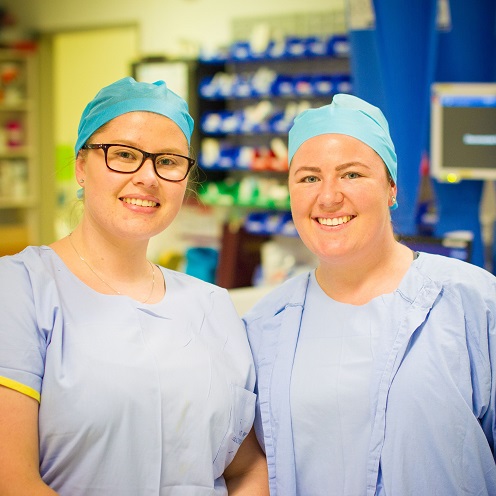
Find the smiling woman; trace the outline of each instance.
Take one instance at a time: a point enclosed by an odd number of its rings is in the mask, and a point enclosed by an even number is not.
[[[390,211],[397,207],[397,160],[386,119],[379,109],[352,95],[336,95],[330,105],[300,113],[289,133],[289,186],[292,216],[301,239],[318,260],[317,269],[291,279],[262,299],[244,318],[257,370],[256,434],[268,457],[271,496],[345,495],[368,496],[437,494],[455,496],[496,494],[496,467],[494,459],[496,432],[496,278],[484,270],[457,260],[425,253],[415,253],[395,240]]]
[[[188,142],[184,134],[175,122],[159,114],[146,111],[133,111],[117,116],[96,132],[82,145],[76,160],[76,178],[84,187],[85,212],[80,226],[75,230],[73,238],[78,245],[81,230],[92,229],[99,229],[101,225],[106,225],[106,238],[113,235],[130,239],[135,236],[136,242],[146,247],[149,238],[161,232],[168,227],[176,216],[182,204],[187,185],[186,178],[194,161],[188,157]],[[183,160],[184,167],[180,170],[168,171],[167,177],[158,176],[156,163],[162,159],[164,152],[172,149],[181,152],[189,160]],[[106,260],[99,257],[93,262],[100,265],[94,268],[115,273]],[[143,277],[146,273],[146,265],[135,266],[136,271]],[[137,150],[138,146],[144,149],[150,149],[154,152],[148,156]],[[116,152],[127,159],[124,167],[122,158],[117,163],[114,156]],[[130,151],[134,150],[133,156],[120,145],[123,140]],[[156,298],[160,299],[164,294],[158,294]]]
[[[304,142],[293,157],[288,180],[294,223],[304,243],[321,261],[319,272],[328,264],[334,264],[341,259],[344,267],[351,263],[359,263],[374,258],[384,250],[384,241],[390,234],[393,241],[388,203],[396,193],[396,185],[387,179],[387,171],[381,158],[372,148],[352,136],[332,133],[316,136]],[[334,283],[328,290],[332,292],[337,289]]]
[[[80,223],[70,235],[48,246],[30,247],[17,255],[0,258],[0,318],[3,323],[0,336],[0,494],[21,494],[81,496],[190,494],[195,496],[268,495],[266,460],[251,430],[254,417],[254,369],[246,333],[226,290],[153,264],[146,257],[148,241],[173,223],[183,201],[188,175],[196,163],[188,154],[193,124],[186,103],[161,81],[151,84],[124,78],[102,89],[83,111],[75,147],[76,175],[85,209]]]

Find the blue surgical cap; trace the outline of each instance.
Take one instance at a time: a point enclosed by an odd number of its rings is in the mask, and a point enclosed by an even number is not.
[[[389,127],[386,119],[380,109],[355,96],[344,94],[338,94],[333,97],[331,104],[315,109],[306,110],[296,117],[293,125],[289,132],[288,155],[289,163],[298,149],[305,141],[316,136],[329,133],[344,134],[358,139],[373,149],[383,160],[394,182],[397,182],[397,158],[394,146],[389,133]]]
[[[168,88],[164,81],[157,81],[153,83],[137,82],[131,77],[125,77],[101,89],[92,101],[90,101],[84,110],[78,128],[78,137],[75,147],[76,155],[93,133],[109,121],[123,114],[134,111],[148,111],[167,117],[177,124],[187,139],[189,146],[194,125],[193,120],[188,111],[188,105],[182,98]]]

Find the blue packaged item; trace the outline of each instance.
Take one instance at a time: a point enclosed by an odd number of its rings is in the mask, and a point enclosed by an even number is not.
[[[311,96],[313,93],[312,77],[309,75],[300,74],[294,78],[294,90],[296,95],[303,96]]]
[[[228,50],[225,48],[210,48],[202,47],[199,56],[199,60],[204,63],[210,63],[214,64],[223,63],[228,60]]]
[[[216,112],[208,112],[202,116],[200,125],[203,132],[207,134],[215,134],[220,132],[221,125],[222,121],[221,115]]]
[[[265,234],[265,222],[266,214],[263,212],[253,212],[248,214],[245,220],[244,225],[246,231],[253,234]]]
[[[216,84],[217,90],[216,95],[221,98],[229,98],[232,94],[232,89],[235,82],[237,76],[232,74],[222,73],[223,72],[215,74]]]
[[[244,120],[243,113],[240,111],[231,112],[233,111],[224,111],[220,113],[221,121],[220,128],[220,132],[225,133],[239,133]]]
[[[336,35],[329,38],[327,51],[329,55],[337,57],[345,57],[350,55],[351,48],[350,43],[348,36],[344,35]]]
[[[282,74],[277,76],[272,86],[272,90],[271,91],[274,96],[291,96],[295,94],[294,87],[294,80],[292,76]]]
[[[294,224],[291,213],[287,212],[283,214],[281,220],[279,232],[278,234],[290,237],[295,237],[299,236]]]
[[[240,41],[232,44],[230,50],[230,57],[234,60],[249,60],[251,51],[249,42],[245,41]]]
[[[345,93],[347,94],[352,93],[352,89],[351,78],[348,74],[336,74],[332,76],[333,93]]]
[[[213,76],[211,77],[207,77],[202,79],[199,84],[199,92],[202,97],[208,99],[217,97],[216,92],[216,88],[214,84],[212,84],[214,78]]]
[[[284,57],[286,52],[286,43],[284,39],[278,39],[280,40],[275,40],[270,43],[267,52],[267,58],[274,59],[280,59]]]
[[[311,37],[308,37],[305,42],[305,54],[310,57],[323,56],[327,54],[328,44],[328,38],[321,36],[315,36]]]
[[[218,260],[218,252],[216,249],[208,247],[191,247],[186,252],[186,262],[185,273],[207,282],[214,283]]]
[[[242,169],[248,169],[252,166],[255,156],[255,148],[252,146],[242,146],[235,149],[234,148],[233,161],[235,168]]]
[[[232,89],[232,96],[239,98],[248,98],[251,94],[251,85],[249,76],[238,75],[234,82]]]
[[[233,167],[233,153],[232,148],[228,147],[224,147],[226,148],[221,148],[219,156],[217,163],[217,166],[222,169],[229,169]]]
[[[268,213],[266,214],[265,225],[265,232],[268,234],[277,234],[280,232],[281,224],[281,215],[278,213]]]
[[[266,66],[262,66],[253,74],[250,81],[251,87],[251,96],[255,97],[262,96],[267,96],[271,94],[273,84],[277,77],[278,76],[276,71]]]
[[[334,90],[334,84],[332,76],[323,74],[314,75],[311,79],[312,91],[314,95],[331,95]]]
[[[306,48],[305,39],[300,37],[288,37],[286,40],[285,56],[292,58],[300,58],[304,57]]]
[[[285,118],[286,116],[285,112],[280,111],[276,113],[269,119],[268,123],[269,131],[276,133],[287,133],[293,121]]]

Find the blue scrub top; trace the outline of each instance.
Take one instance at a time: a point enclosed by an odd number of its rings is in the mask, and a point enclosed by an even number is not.
[[[394,292],[381,298],[385,305],[384,320],[370,319],[383,325],[371,328],[373,362],[369,393],[372,428],[368,447],[366,485],[362,490],[369,496],[411,495],[467,496],[496,495],[496,377],[496,278],[484,269],[453,259],[421,252]],[[295,440],[290,397],[295,359],[300,340],[302,317],[306,311],[309,275],[302,274],[283,284],[261,300],[244,318],[257,370],[257,413],[254,427],[267,456],[271,496],[297,496],[297,481],[303,477],[295,463]],[[333,316],[320,312],[322,320],[332,321]],[[322,419],[322,429],[328,420]]]
[[[297,496],[365,496],[368,452],[372,420],[369,395],[373,361],[371,329],[385,324],[388,318],[382,298],[375,299],[365,305],[357,306],[338,302],[326,295],[319,285],[313,271],[310,276],[308,288],[291,378],[290,399],[295,456]]]
[[[166,296],[158,304],[142,304],[126,296],[100,294],[87,286],[71,273],[54,251],[47,247],[29,247],[18,255],[0,258],[0,383],[39,400],[40,470],[43,480],[62,496],[214,495],[227,496],[223,474],[252,425],[254,414],[254,369],[245,331],[225,290],[181,273],[162,269],[167,287]]]

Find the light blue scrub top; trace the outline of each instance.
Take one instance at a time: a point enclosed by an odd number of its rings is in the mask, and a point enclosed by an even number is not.
[[[482,269],[455,259],[421,253],[408,270],[396,291],[380,299],[385,303],[381,318],[371,315],[371,322],[381,322],[378,327],[371,326],[373,360],[369,394],[372,426],[367,456],[366,496],[403,496],[408,495],[469,496],[496,495],[496,278]],[[297,470],[295,457],[293,413],[291,409],[291,391],[296,353],[299,347],[302,317],[306,311],[309,277],[306,272],[284,283],[260,301],[244,318],[257,370],[257,412],[254,429],[267,457],[271,496],[297,496],[297,482],[303,475]],[[332,324],[334,316],[320,311],[321,318]],[[325,432],[328,420],[323,418],[318,428]]]
[[[371,339],[371,327],[381,324],[374,318],[380,316],[381,299],[376,299],[363,306],[356,306],[337,302],[326,295],[319,285],[313,271],[310,276],[309,283],[292,373],[290,394],[298,496],[365,496],[368,453],[371,432],[370,389],[373,358]]]
[[[85,285],[69,271],[60,258],[49,247],[29,247],[17,256],[0,258],[0,383],[40,400],[39,416],[40,450],[40,472],[44,481],[62,496],[157,495],[177,496],[228,495],[222,473],[233,458],[240,444],[252,426],[255,397],[253,391],[255,379],[251,355],[243,327],[225,290],[186,275],[163,269],[167,290],[165,298],[157,304],[142,304],[125,296],[103,295]]]

